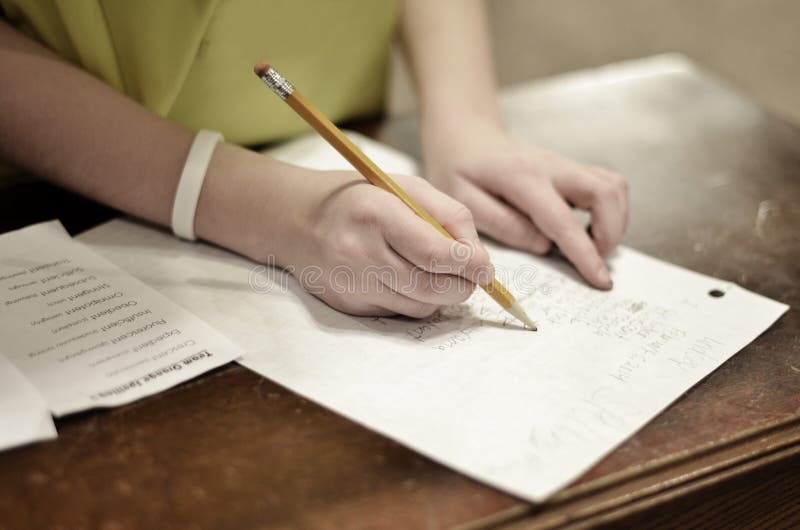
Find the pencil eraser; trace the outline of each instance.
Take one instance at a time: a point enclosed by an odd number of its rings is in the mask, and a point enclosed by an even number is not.
[[[255,73],[259,78],[264,76],[271,66],[267,63],[265,63],[261,62],[263,63],[259,63],[254,66],[254,71]]]

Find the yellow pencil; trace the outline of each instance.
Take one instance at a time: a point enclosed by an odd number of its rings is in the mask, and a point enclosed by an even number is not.
[[[442,234],[450,239],[454,239],[450,233],[357,147],[353,142],[298,91],[293,85],[267,64],[261,63],[253,68],[257,76],[264,81],[271,90],[283,100],[366,178],[371,183],[395,195],[417,214]],[[511,293],[495,278],[492,282],[481,286],[497,303],[531,330],[537,330],[535,322],[530,319]]]

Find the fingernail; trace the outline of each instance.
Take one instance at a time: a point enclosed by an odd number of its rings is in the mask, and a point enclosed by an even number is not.
[[[601,265],[597,271],[597,275],[599,282],[603,288],[607,289],[611,289],[613,286],[613,282],[607,269],[605,265]]]

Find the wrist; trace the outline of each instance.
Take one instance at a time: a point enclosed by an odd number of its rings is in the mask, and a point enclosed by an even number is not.
[[[446,116],[424,118],[421,123],[421,140],[423,155],[427,172],[431,176],[449,172],[452,164],[486,150],[497,144],[507,137],[503,123],[498,116],[481,114],[477,115],[469,112],[450,114]]]
[[[443,144],[457,144],[468,143],[476,131],[499,132],[504,132],[505,128],[500,112],[496,108],[484,109],[477,109],[461,106],[446,106],[432,110],[423,110],[420,115],[420,132],[424,148],[428,144],[434,145]]]
[[[195,221],[195,230],[198,237],[236,252],[261,263],[270,260],[282,265],[287,259],[282,227],[285,199],[289,166],[242,147],[221,143],[217,147],[210,162],[198,203]]]

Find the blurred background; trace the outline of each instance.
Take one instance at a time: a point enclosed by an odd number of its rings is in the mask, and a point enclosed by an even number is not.
[[[800,0],[486,0],[494,42],[494,51],[500,85],[507,85],[615,62],[669,52],[678,52],[725,80],[781,117],[800,125]],[[395,54],[389,100],[389,112],[395,114],[410,110],[414,105],[413,93],[402,60]]]

